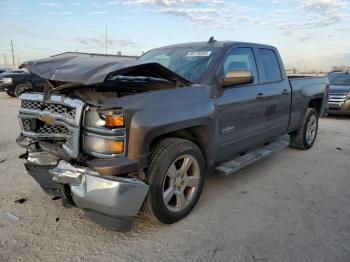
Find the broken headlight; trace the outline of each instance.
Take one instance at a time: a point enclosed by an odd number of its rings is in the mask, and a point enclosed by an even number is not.
[[[98,109],[94,107],[90,107],[86,110],[85,117],[85,126],[93,128],[106,128],[110,129],[117,128],[121,128],[125,127],[125,120],[123,112],[121,109],[120,109],[98,110]]]
[[[90,155],[98,157],[112,157],[124,155],[125,147],[126,134],[125,127],[125,120],[124,115],[122,110],[118,109],[103,110],[99,110],[94,107],[89,107],[85,112],[84,124],[83,143],[84,152]]]

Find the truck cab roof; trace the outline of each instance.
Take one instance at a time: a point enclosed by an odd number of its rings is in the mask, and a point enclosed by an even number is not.
[[[193,42],[177,44],[160,47],[159,49],[166,48],[174,48],[185,47],[189,48],[193,47],[194,48],[198,47],[198,48],[207,46],[221,48],[229,48],[235,45],[242,45],[253,46],[271,48],[275,49],[275,47],[268,45],[256,43],[246,42],[236,41],[232,41],[226,40],[228,41],[221,41],[207,42],[201,41],[203,42]]]

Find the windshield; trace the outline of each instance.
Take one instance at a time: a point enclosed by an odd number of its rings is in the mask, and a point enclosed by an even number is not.
[[[350,73],[339,73],[337,74],[330,74],[329,76],[329,80],[331,85],[350,85]]]
[[[164,48],[152,50],[139,58],[139,61],[148,62],[155,62],[160,64],[181,76],[190,81],[195,82],[199,81],[206,73],[214,58],[216,53],[218,52],[218,48],[210,47],[175,47],[171,48]]]

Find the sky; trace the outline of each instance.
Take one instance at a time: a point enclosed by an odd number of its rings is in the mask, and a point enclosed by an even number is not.
[[[125,55],[139,55],[153,48],[184,42],[207,41],[212,35],[218,40],[228,40],[261,43],[273,45],[278,48],[284,61],[286,68],[296,68],[300,70],[328,70],[333,66],[350,65],[350,0],[155,0],[103,0],[99,1],[37,0],[0,0],[0,65],[4,63],[4,55],[8,64],[12,64],[11,47],[11,39],[13,42],[15,63],[41,58],[68,51],[106,53],[106,24],[107,26],[107,53],[114,54],[121,52]]]

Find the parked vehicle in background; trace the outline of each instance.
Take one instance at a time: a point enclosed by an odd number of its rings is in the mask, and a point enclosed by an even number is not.
[[[19,114],[22,131],[16,142],[25,149],[26,169],[47,193],[62,197],[65,203],[79,207],[94,221],[114,230],[128,230],[142,205],[147,214],[157,221],[168,224],[176,222],[183,218],[193,209],[202,191],[206,169],[212,168],[220,175],[229,175],[291,144],[295,148],[306,150],[312,148],[317,135],[319,118],[325,111],[327,101],[328,78],[302,77],[288,79],[281,58],[276,48],[266,45],[235,42],[218,42],[212,39],[210,41],[169,46],[150,51],[135,61],[115,63],[108,63],[102,60],[88,60],[84,58],[65,58],[31,61],[23,65],[32,72],[48,80],[49,86],[44,93],[22,93]],[[284,138],[286,134],[290,136],[290,140]]]
[[[15,72],[19,71],[23,72],[24,71],[23,69],[11,68],[0,68],[0,80],[1,80],[3,76],[11,72]]]
[[[0,74],[8,72],[15,70],[16,70],[16,68],[8,67],[2,67],[4,68],[0,68]]]
[[[328,104],[328,114],[333,115],[331,114],[350,115],[350,72],[335,72],[328,75],[330,83],[330,92]]]
[[[46,84],[45,80],[31,73],[25,69],[20,69],[5,73],[0,80],[0,91],[6,92],[9,96],[14,97],[18,97],[22,93],[29,90],[38,92],[43,91]]]

